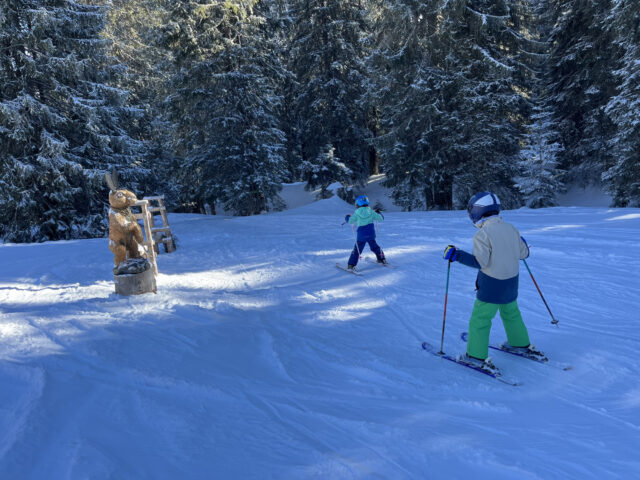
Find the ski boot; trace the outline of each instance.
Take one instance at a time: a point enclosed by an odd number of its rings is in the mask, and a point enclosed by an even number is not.
[[[489,356],[484,360],[470,356],[466,352],[458,357],[458,361],[474,367],[476,367],[496,377],[501,376],[501,372],[498,367],[493,364],[492,360]]]
[[[525,347],[515,347],[508,344],[508,342],[505,342],[500,345],[501,350],[507,351],[513,353],[542,362],[547,362],[548,359],[543,352],[539,350],[533,345],[529,345]]]

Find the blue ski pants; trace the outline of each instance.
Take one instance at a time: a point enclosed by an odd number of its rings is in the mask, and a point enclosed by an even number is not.
[[[376,243],[375,239],[368,239],[370,240],[357,241],[351,254],[348,261],[348,265],[357,265],[359,257],[362,252],[364,247],[368,243],[371,250],[376,256],[379,261],[385,258],[384,254],[380,246]]]

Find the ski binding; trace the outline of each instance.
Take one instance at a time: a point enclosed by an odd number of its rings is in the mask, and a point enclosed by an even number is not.
[[[423,342],[421,347],[425,350],[441,358],[471,369],[495,379],[503,383],[513,386],[518,386],[523,384],[503,377],[499,370],[494,366],[495,370],[484,368],[481,365],[464,361],[461,357],[449,355],[443,352],[439,352],[435,347],[427,342]]]
[[[372,263],[380,266],[394,269],[397,268],[396,265],[393,265],[387,262],[388,263],[381,263],[376,260],[369,257],[365,257],[365,261],[369,262],[367,263]]]
[[[363,275],[362,272],[359,271],[355,269],[349,269],[338,263],[336,263],[336,267],[342,270],[355,275],[361,276]]]
[[[572,369],[572,366],[568,365],[563,366],[550,363],[548,358],[545,354],[533,347],[531,347],[527,350],[523,350],[517,347],[512,347],[505,342],[499,345],[493,344],[488,345],[490,349],[496,350],[513,355],[532,360],[539,363],[548,363],[561,369],[566,371]],[[465,342],[467,342],[468,332],[463,332],[461,335],[461,339]]]

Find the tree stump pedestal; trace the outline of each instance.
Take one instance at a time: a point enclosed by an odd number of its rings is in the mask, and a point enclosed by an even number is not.
[[[150,268],[141,273],[114,275],[115,292],[122,295],[137,295],[151,292],[156,293],[157,289],[156,284],[156,280],[153,268]]]

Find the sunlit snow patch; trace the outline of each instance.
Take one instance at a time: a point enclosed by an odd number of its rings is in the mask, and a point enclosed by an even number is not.
[[[610,218],[606,219],[607,221],[626,220],[636,219],[640,219],[640,214],[625,214],[627,215],[623,215]]]

